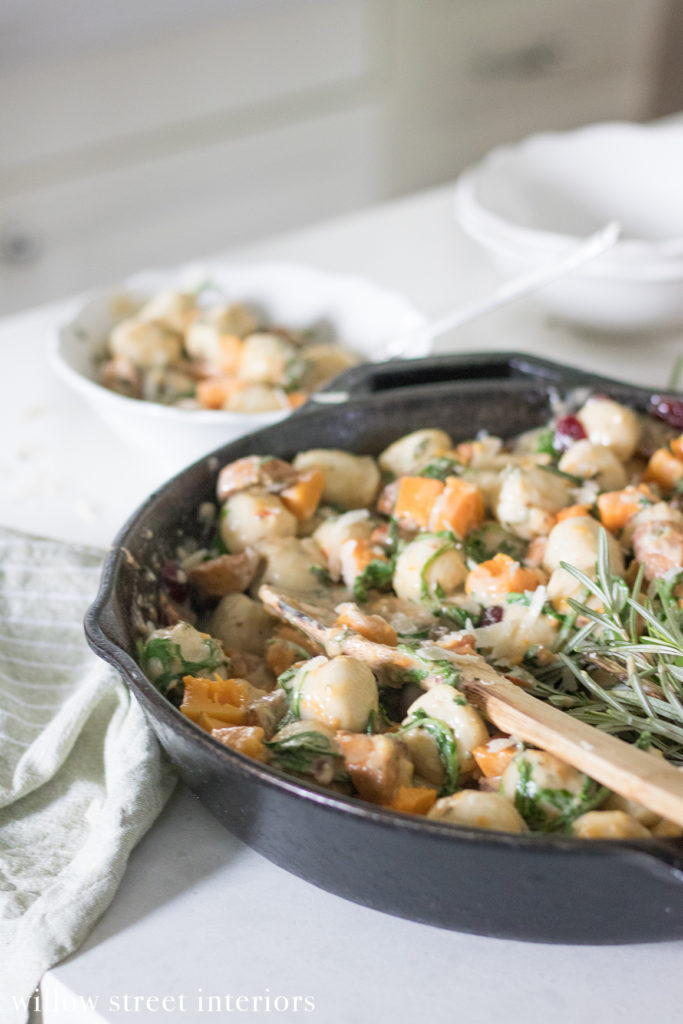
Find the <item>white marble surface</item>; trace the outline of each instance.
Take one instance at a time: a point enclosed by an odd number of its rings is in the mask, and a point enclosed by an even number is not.
[[[307,1018],[322,1022],[462,1020],[468,1024],[548,1022],[563,1024],[595,1019],[605,1024],[679,1019],[683,1000],[682,943],[604,948],[539,946],[453,934],[385,916],[330,896],[276,868],[223,831],[187,792],[180,789],[160,820],[136,851],[117,897],[80,953],[48,973],[42,984],[43,1024],[91,1024],[135,1021],[200,1022],[241,1016],[248,1019]],[[0,521],[3,525],[106,547],[127,515],[174,468],[172,458],[163,463],[141,456],[100,425],[52,375],[45,361],[46,336],[71,308],[63,302],[0,322],[0,347],[6,371],[0,376],[0,415],[3,443],[0,453]],[[496,278],[452,223],[450,189],[439,189],[264,244],[243,254],[246,259],[282,257],[333,269],[361,272],[404,292],[427,313],[436,314],[486,293]],[[617,342],[590,338],[547,320],[530,299],[443,339],[442,350],[515,349],[542,354],[643,384],[666,386],[676,355],[683,350],[683,334]],[[273,1004],[276,996],[289,997],[286,1013]],[[210,1009],[209,996],[220,997],[220,1009]]]
[[[50,972],[43,983],[44,1024],[86,1024],[159,1020],[171,1024],[200,1024],[233,1018],[307,1020],[320,1024],[412,1024],[416,1022],[487,1024],[503,1019],[509,1024],[578,1024],[585,1021],[625,1024],[681,1020],[683,942],[628,947],[580,947],[535,945],[456,934],[384,915],[325,893],[263,860],[223,830],[194,798],[182,790],[134,854],[115,901],[79,954]],[[314,1003],[314,1012],[226,1012],[226,996],[266,997],[308,997]],[[96,1001],[96,1012],[78,1015],[73,994]],[[149,1010],[142,1001],[167,996],[168,1012]],[[220,997],[223,1012],[209,1012],[208,996]],[[110,1008],[123,1005],[127,993],[129,1013]],[[138,1014],[132,1010],[135,996],[140,997]]]

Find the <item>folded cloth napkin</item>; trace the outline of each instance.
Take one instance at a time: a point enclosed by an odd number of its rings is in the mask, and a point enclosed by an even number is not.
[[[29,998],[45,970],[78,948],[115,893],[131,850],[158,815],[173,787],[174,777],[140,708],[116,673],[88,651],[82,628],[83,615],[96,591],[103,552],[30,537],[0,528],[0,1019],[7,1024],[22,1024],[27,1019]]]

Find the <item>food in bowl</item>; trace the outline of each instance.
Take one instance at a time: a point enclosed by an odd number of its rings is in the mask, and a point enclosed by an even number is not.
[[[257,312],[241,302],[216,301],[215,291],[209,288],[209,302],[202,290],[192,292],[167,289],[155,293],[135,314],[117,322],[109,333],[98,369],[98,381],[111,390],[125,396],[187,409],[217,409],[241,413],[256,413],[296,408],[338,374],[359,362],[361,357],[338,342],[322,342],[311,332],[289,329],[284,326],[267,326]]]
[[[445,430],[421,429],[396,440],[376,458],[320,448],[300,452],[291,460],[251,455],[227,464],[218,475],[217,502],[198,509],[204,535],[183,540],[175,560],[160,567],[157,616],[140,639],[139,662],[154,685],[191,720],[224,745],[312,783],[391,809],[452,823],[511,832],[567,832],[587,838],[640,838],[679,835],[681,829],[644,807],[622,799],[550,753],[530,748],[493,728],[459,691],[461,674],[478,654],[531,694],[678,765],[683,763],[679,631],[683,570],[683,519],[676,487],[683,478],[683,436],[597,394],[573,408],[562,408],[548,425],[507,442],[487,434],[455,446]],[[274,618],[259,600],[271,587],[297,595],[336,631],[324,650],[311,632]],[[381,670],[347,651],[354,636],[390,652]]]

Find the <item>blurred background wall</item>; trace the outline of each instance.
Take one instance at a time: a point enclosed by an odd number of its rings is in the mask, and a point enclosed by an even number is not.
[[[121,277],[144,266],[184,261],[453,178],[493,145],[542,129],[560,129],[606,118],[646,119],[683,107],[683,19],[680,0],[190,0],[1,0],[0,15],[0,312],[7,312]]]

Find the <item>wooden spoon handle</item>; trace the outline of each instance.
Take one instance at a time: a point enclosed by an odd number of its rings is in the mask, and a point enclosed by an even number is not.
[[[683,827],[683,774],[662,759],[642,751],[539,700],[499,674],[481,658],[450,655],[443,654],[461,669],[460,687],[470,702],[482,711],[485,717],[504,732],[551,753],[622,796],[640,802],[655,812]],[[259,596],[272,613],[297,626],[320,643],[329,655],[344,653],[364,661],[377,671],[392,665],[404,669],[419,665],[414,655],[370,641],[356,633],[344,631],[320,619],[320,610],[283,591],[264,585],[259,589]]]
[[[639,802],[662,816],[683,826],[683,774],[663,759],[652,755],[578,720],[532,696],[513,683],[501,677],[494,683],[473,678],[463,680],[462,688],[472,704],[480,709],[487,718],[501,730],[551,753],[587,774],[616,793]]]

